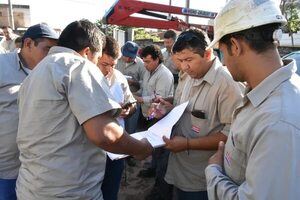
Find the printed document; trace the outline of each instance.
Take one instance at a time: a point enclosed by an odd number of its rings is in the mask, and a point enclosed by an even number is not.
[[[133,134],[129,135],[132,137],[139,140],[146,138],[153,147],[155,148],[163,146],[165,144],[162,138],[164,136],[168,138],[170,138],[171,132],[173,127],[179,119],[185,110],[188,104],[188,100],[187,102],[181,104],[175,107],[164,117],[156,123],[150,127],[147,131],[137,132]],[[107,154],[110,158],[112,160],[123,158],[128,156],[129,155],[120,154],[116,154],[108,152],[107,153]]]

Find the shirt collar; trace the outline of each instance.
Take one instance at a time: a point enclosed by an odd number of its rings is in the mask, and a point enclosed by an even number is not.
[[[252,104],[255,107],[259,106],[270,94],[273,91],[281,84],[285,81],[291,78],[292,74],[294,74],[295,73],[297,68],[296,65],[295,61],[291,61],[287,60],[283,62],[288,64],[280,68],[271,74],[248,93],[246,95],[249,100]],[[250,89],[246,90],[249,91],[249,90]]]
[[[57,46],[53,46],[55,47],[51,47],[48,53],[48,55],[58,53],[71,53],[76,55],[81,56],[79,53],[69,48],[65,47]]]
[[[152,75],[158,71],[160,67],[161,68],[163,65],[163,63],[160,63],[156,68],[154,71],[150,72],[151,76]]]
[[[30,72],[31,70],[26,64],[23,60],[21,55],[20,52],[21,51],[16,51],[17,56],[17,60],[19,68],[19,70],[22,70],[25,74],[27,77],[28,73],[28,69]],[[24,71],[25,69],[25,72]]]

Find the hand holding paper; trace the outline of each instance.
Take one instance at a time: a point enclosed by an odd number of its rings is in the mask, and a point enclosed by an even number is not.
[[[179,119],[188,105],[188,101],[186,102],[181,104],[175,107],[163,118],[148,129],[147,131],[139,132],[129,135],[134,138],[140,140],[145,137],[154,148],[159,147],[165,145],[165,143],[163,140],[163,136],[167,137],[165,138],[170,138],[172,128]],[[107,152],[107,154],[112,160],[126,157],[127,155],[114,154],[112,153]]]

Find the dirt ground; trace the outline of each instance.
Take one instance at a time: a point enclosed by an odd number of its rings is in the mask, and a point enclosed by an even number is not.
[[[119,191],[118,200],[143,200],[150,192],[154,184],[154,178],[141,178],[137,176],[140,170],[145,169],[150,165],[151,157],[149,157],[149,158],[143,161],[136,161],[136,166],[132,167],[130,167],[125,161],[125,168],[123,172],[120,189]]]

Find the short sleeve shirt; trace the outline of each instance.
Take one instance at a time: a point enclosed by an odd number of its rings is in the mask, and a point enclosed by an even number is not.
[[[16,179],[18,174],[18,170],[20,165],[19,158],[19,152],[17,147],[16,140],[18,125],[18,111],[17,98],[19,91],[20,86],[23,81],[26,77],[26,72],[25,74],[22,67],[17,52],[11,52],[13,53],[1,54],[0,57],[0,122],[0,163],[0,179]]]
[[[181,103],[190,100],[187,108],[175,126],[172,135],[177,136],[182,136],[188,138],[197,138],[204,137],[210,134],[210,133],[221,132],[226,135],[228,135],[233,112],[242,100],[242,92],[238,83],[234,81],[229,73],[216,58],[213,64],[205,76],[200,79],[194,79],[189,76],[187,80],[181,96]],[[193,192],[206,190],[205,167],[207,166],[208,160],[216,151],[212,151],[190,150],[188,153],[184,151],[176,153],[170,153],[167,171],[165,178],[168,183],[174,185],[184,191],[188,191]],[[190,113],[195,110],[202,111],[205,117],[203,118],[197,118]]]
[[[19,100],[19,109],[20,115],[17,142],[20,153],[20,157],[21,165],[17,182],[17,195],[20,200],[25,199],[102,199],[101,186],[105,169],[106,157],[104,151],[90,142],[82,126],[84,122],[102,113],[109,111],[113,114],[120,108],[119,104],[112,99],[107,82],[98,67],[82,57],[74,51],[70,49],[62,47],[54,47],[50,49],[48,56],[42,60],[24,82],[20,89]]]

